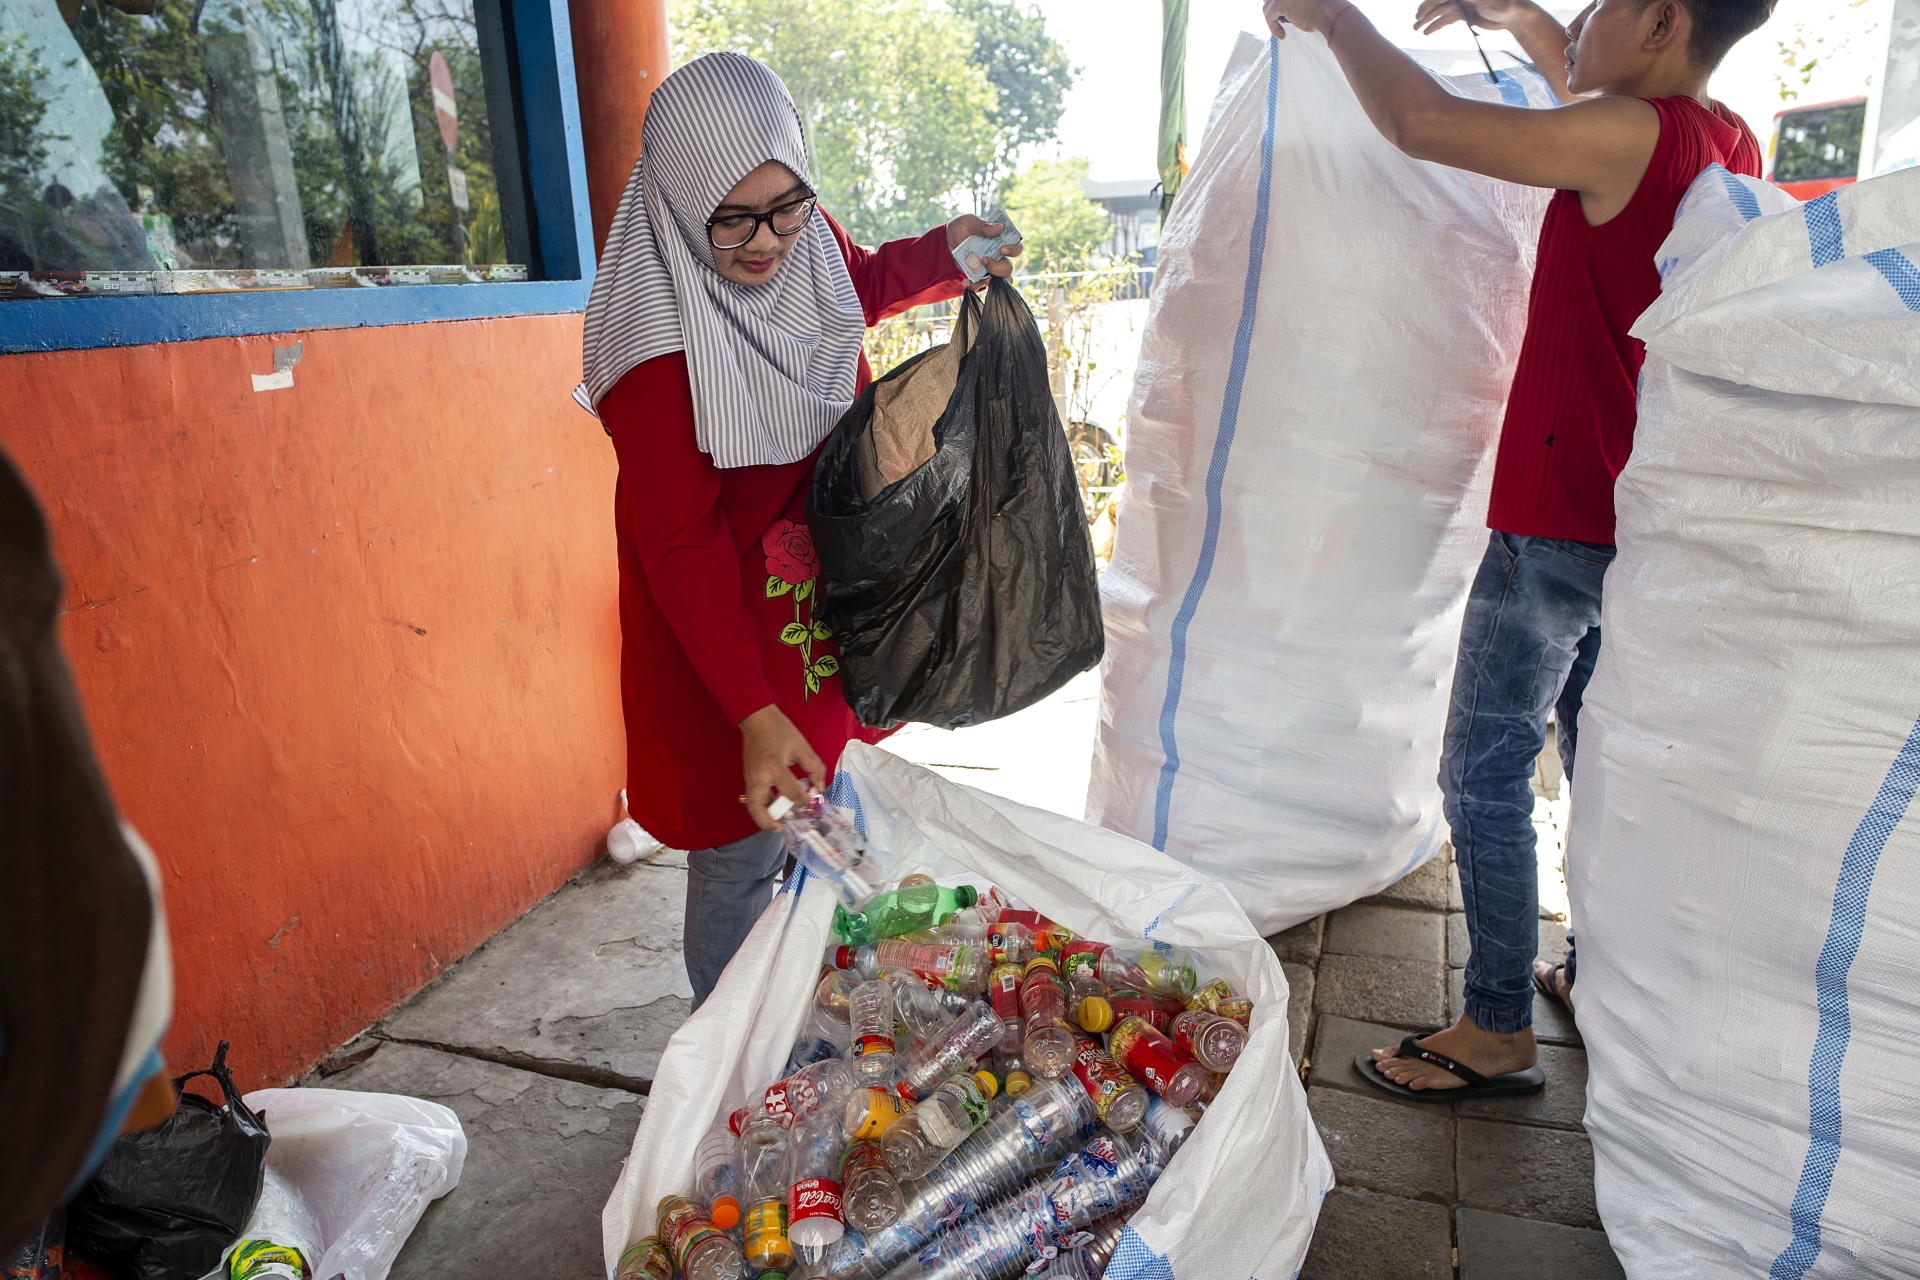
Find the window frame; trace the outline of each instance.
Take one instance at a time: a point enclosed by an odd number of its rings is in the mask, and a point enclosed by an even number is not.
[[[122,297],[33,299],[0,302],[0,355],[177,342],[208,338],[584,311],[594,279],[595,255],[567,0],[499,0],[511,23],[519,81],[525,181],[531,195],[536,253],[547,279],[504,283],[390,286]]]

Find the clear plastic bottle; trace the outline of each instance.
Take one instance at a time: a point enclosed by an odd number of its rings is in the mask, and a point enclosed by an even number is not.
[[[843,1109],[842,1124],[843,1132],[848,1141],[876,1140],[910,1108],[910,1104],[885,1088],[870,1086],[850,1094]]]
[[[907,1055],[897,1089],[902,1097],[915,1101],[925,1098],[944,1080],[967,1071],[999,1043],[1004,1033],[1004,1024],[986,1001],[976,1001],[932,1042],[917,1046]]]
[[[931,990],[919,976],[908,970],[889,970],[884,976],[893,993],[898,1023],[907,1026],[915,1038],[928,1041],[936,1039],[955,1019],[956,1013],[948,1009],[935,991]]]
[[[886,1228],[898,1219],[904,1207],[904,1198],[898,1181],[888,1167],[878,1143],[863,1140],[850,1143],[843,1153],[840,1166],[843,1201],[842,1213],[846,1225],[865,1235]]]
[[[792,1265],[793,1255],[787,1232],[788,1144],[786,1131],[770,1118],[762,1117],[748,1125],[740,1140],[740,1158],[746,1182],[745,1215],[743,1219],[746,1261],[757,1271],[783,1270]]]
[[[851,1039],[849,1022],[813,1004],[808,1009],[791,1051],[786,1069],[788,1076],[808,1065],[828,1059],[847,1057]]]
[[[989,1100],[998,1090],[992,1073],[983,1071],[970,1075],[955,1076],[943,1083],[884,1133],[880,1146],[888,1166],[899,1178],[916,1178],[924,1175],[989,1119]]]
[[[1156,1097],[1150,1100],[1144,1117],[1138,1130],[1139,1134],[1153,1143],[1163,1165],[1169,1162],[1191,1133],[1195,1124],[1194,1117],[1187,1111]]]
[[[732,1229],[739,1221],[742,1213],[740,1198],[745,1192],[745,1176],[741,1165],[739,1140],[727,1126],[721,1125],[709,1130],[695,1151],[695,1197],[706,1204],[713,1224],[724,1231]]]
[[[1066,1023],[1067,996],[1052,960],[1043,955],[1027,961],[1020,989],[1021,1010],[1025,1020],[1022,1056],[1032,1071],[1046,1078],[1058,1078],[1070,1070],[1075,1040],[1073,1029]]]
[[[673,1260],[665,1245],[655,1236],[648,1236],[632,1244],[623,1252],[613,1280],[675,1280]]]
[[[1000,1081],[1003,1094],[1010,1098],[1018,1098],[1033,1088],[1036,1081],[1019,1052],[1010,1051],[1008,1041],[1004,1039],[990,1054],[989,1065]]]
[[[1015,922],[995,923],[986,929],[986,942],[990,963],[996,966],[1002,964],[1022,965],[1034,956],[1033,931],[1028,926]]]
[[[1007,963],[995,966],[990,973],[987,994],[994,1011],[1002,1020],[1006,1028],[999,1048],[1017,1054],[1023,1052],[1025,1028],[1020,999],[1021,971],[1015,964]]]
[[[1211,1072],[1229,1072],[1245,1047],[1247,1034],[1237,1021],[1203,1010],[1190,1010],[1175,1017],[1172,1026],[1172,1039],[1178,1048],[1198,1061]]]
[[[1208,1078],[1207,1069],[1177,1048],[1174,1042],[1141,1017],[1127,1017],[1114,1027],[1108,1038],[1108,1053],[1156,1095],[1177,1107],[1185,1107],[1197,1099]]]
[[[824,974],[816,985],[814,1004],[831,1016],[843,1021],[850,1019],[850,994],[864,979],[857,973],[835,968]]]
[[[828,1059],[807,1066],[768,1087],[758,1102],[736,1110],[729,1118],[729,1127],[736,1133],[743,1132],[746,1125],[760,1116],[766,1116],[787,1129],[823,1110],[836,1120],[843,1112],[847,1097],[858,1087],[851,1066],[839,1059]]]
[[[1143,947],[1109,947],[1101,953],[1098,962],[1098,975],[1111,989],[1144,990],[1178,997],[1183,1001],[1192,996],[1196,989],[1198,974],[1195,957],[1184,948],[1156,944]]]
[[[892,1076],[895,1057],[895,1014],[893,989],[884,981],[868,980],[856,987],[849,997],[852,1039],[851,1053],[856,1075],[863,1086],[884,1085]]]
[[[933,884],[916,884],[878,894],[854,911],[837,905],[833,923],[834,930],[850,945],[858,946],[945,924],[959,911],[973,906],[978,894],[970,885],[949,888]]]
[[[670,1252],[684,1280],[740,1280],[744,1263],[742,1252],[732,1239],[717,1228],[697,1201],[683,1196],[669,1196],[662,1199],[657,1208],[658,1236]]]
[[[768,807],[769,814],[778,823],[787,851],[811,874],[823,879],[846,905],[855,908],[873,896],[885,876],[884,861],[868,849],[864,836],[857,829],[851,812],[829,804],[824,796],[814,795],[806,806],[796,806],[784,796],[777,797]]]
[[[839,1179],[842,1147],[840,1122],[836,1115],[818,1115],[796,1127],[790,1135],[788,1213],[788,1237],[801,1250],[810,1265],[818,1261],[824,1248],[841,1238],[845,1229],[842,1214],[842,1191]]]
[[[874,978],[883,970],[905,969],[952,990],[974,993],[984,990],[989,969],[983,949],[959,943],[930,943],[892,938],[859,947],[841,947],[835,952],[834,963],[838,969],[856,969],[863,977]]]
[[[1093,1102],[1101,1120],[1115,1133],[1124,1133],[1136,1127],[1144,1116],[1150,1094],[1093,1039],[1083,1039],[1078,1042],[1072,1072]]]

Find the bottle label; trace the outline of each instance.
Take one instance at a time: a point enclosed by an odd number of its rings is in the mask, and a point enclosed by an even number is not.
[[[871,1087],[866,1090],[867,1110],[859,1125],[849,1136],[854,1141],[878,1139],[907,1109],[907,1103],[884,1088]]]
[[[862,1035],[854,1040],[851,1049],[851,1056],[855,1061],[869,1054],[878,1053],[893,1054],[895,1047],[895,1039],[891,1035]]]
[[[1109,1038],[1109,1052],[1154,1093],[1164,1098],[1174,1075],[1191,1061],[1167,1038],[1138,1017],[1129,1017],[1115,1027]]]
[[[1011,964],[1002,964],[992,971],[989,981],[989,991],[993,1008],[996,1014],[1002,1018],[1014,1018],[1020,1016],[1019,991],[1021,977],[1019,969]]]
[[[763,1200],[749,1209],[744,1219],[746,1253],[757,1265],[769,1259],[791,1259],[792,1252],[788,1234],[788,1205],[782,1200]]]
[[[1105,944],[1075,941],[1067,944],[1062,950],[1061,971],[1069,980],[1095,978],[1097,974],[1099,954],[1106,949]]]
[[[790,1189],[788,1205],[788,1220],[789,1232],[793,1225],[810,1219],[829,1218],[837,1221],[841,1219],[841,1188],[838,1182],[825,1178],[808,1178],[793,1183]]]
[[[714,1226],[704,1211],[694,1201],[681,1199],[659,1220],[660,1237],[670,1250],[679,1268],[684,1272],[695,1249],[708,1240],[723,1235]]]
[[[1187,1010],[1201,1010],[1209,1012],[1217,1012],[1221,1003],[1232,999],[1231,988],[1224,979],[1217,979],[1200,988],[1186,1003]]]
[[[763,1106],[764,1112],[782,1128],[790,1128],[799,1119],[811,1114],[819,1108],[820,1100],[817,1086],[804,1076],[794,1076],[771,1085],[765,1092]]]
[[[244,1241],[236,1247],[230,1257],[226,1273],[233,1280],[309,1280],[311,1273],[310,1266],[297,1248],[278,1244],[269,1239],[256,1238]]]
[[[673,1280],[673,1261],[657,1237],[647,1237],[628,1248],[622,1255],[616,1273],[616,1280]]]
[[[1099,1118],[1104,1122],[1113,1101],[1129,1088],[1138,1087],[1138,1083],[1096,1042],[1086,1041],[1081,1044],[1074,1058],[1073,1073],[1094,1103]]]
[[[1166,1007],[1167,1003],[1149,994],[1140,992],[1114,992],[1107,997],[1116,1024],[1129,1017],[1139,1017],[1163,1035],[1171,1030],[1173,1012]]]

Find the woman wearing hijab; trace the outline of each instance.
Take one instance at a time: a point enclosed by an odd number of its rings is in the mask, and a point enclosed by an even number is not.
[[[707,55],[671,73],[653,94],[643,128],[642,150],[604,250],[585,324],[584,380],[575,398],[597,413],[612,439],[621,469],[615,504],[621,581],[622,689],[628,744],[628,799],[633,818],[667,846],[691,851],[683,949],[697,1009],[769,900],[785,854],[766,807],[778,793],[803,802],[808,786],[823,790],[846,742],[882,736],[859,726],[841,695],[833,634],[815,614],[817,567],[804,509],[817,450],[872,375],[862,348],[865,327],[916,305],[959,296],[966,284],[950,253],[966,237],[1000,230],[971,216],[871,251],[858,246],[814,203],[798,112],[778,76],[752,58],[724,53]]]

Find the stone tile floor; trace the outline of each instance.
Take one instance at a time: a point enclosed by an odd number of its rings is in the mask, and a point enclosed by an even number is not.
[[[308,1076],[306,1086],[406,1093],[446,1103],[463,1119],[471,1146],[461,1186],[431,1206],[396,1262],[394,1280],[487,1274],[575,1280],[604,1276],[598,1216],[630,1146],[661,1051],[690,1008],[679,944],[686,883],[684,856],[669,851],[631,868],[597,862]],[[1292,1046],[1339,1183],[1324,1204],[1304,1280],[1398,1276],[1469,1280],[1580,1280],[1621,1275],[1594,1213],[1591,1152],[1581,1128],[1586,1059],[1570,1020],[1543,1000],[1535,1005],[1550,1086],[1539,1098],[1436,1105],[1404,1104],[1373,1091],[1351,1069],[1354,1054],[1457,1017],[1465,943],[1457,889],[1444,862],[1434,862],[1382,894],[1270,938],[1291,985]],[[930,730],[900,752],[988,790],[1001,790],[999,757],[979,742]],[[1004,770],[1026,801],[1076,815],[1086,770],[1053,764],[1051,785],[1037,790],[1032,738],[998,726],[1032,764]],[[1092,707],[1079,681],[1031,712],[1050,739],[1091,732]],[[1543,856],[1564,813],[1542,800]],[[1565,949],[1560,925],[1542,920],[1543,954]],[[1564,891],[1542,874],[1543,902],[1564,904]]]

